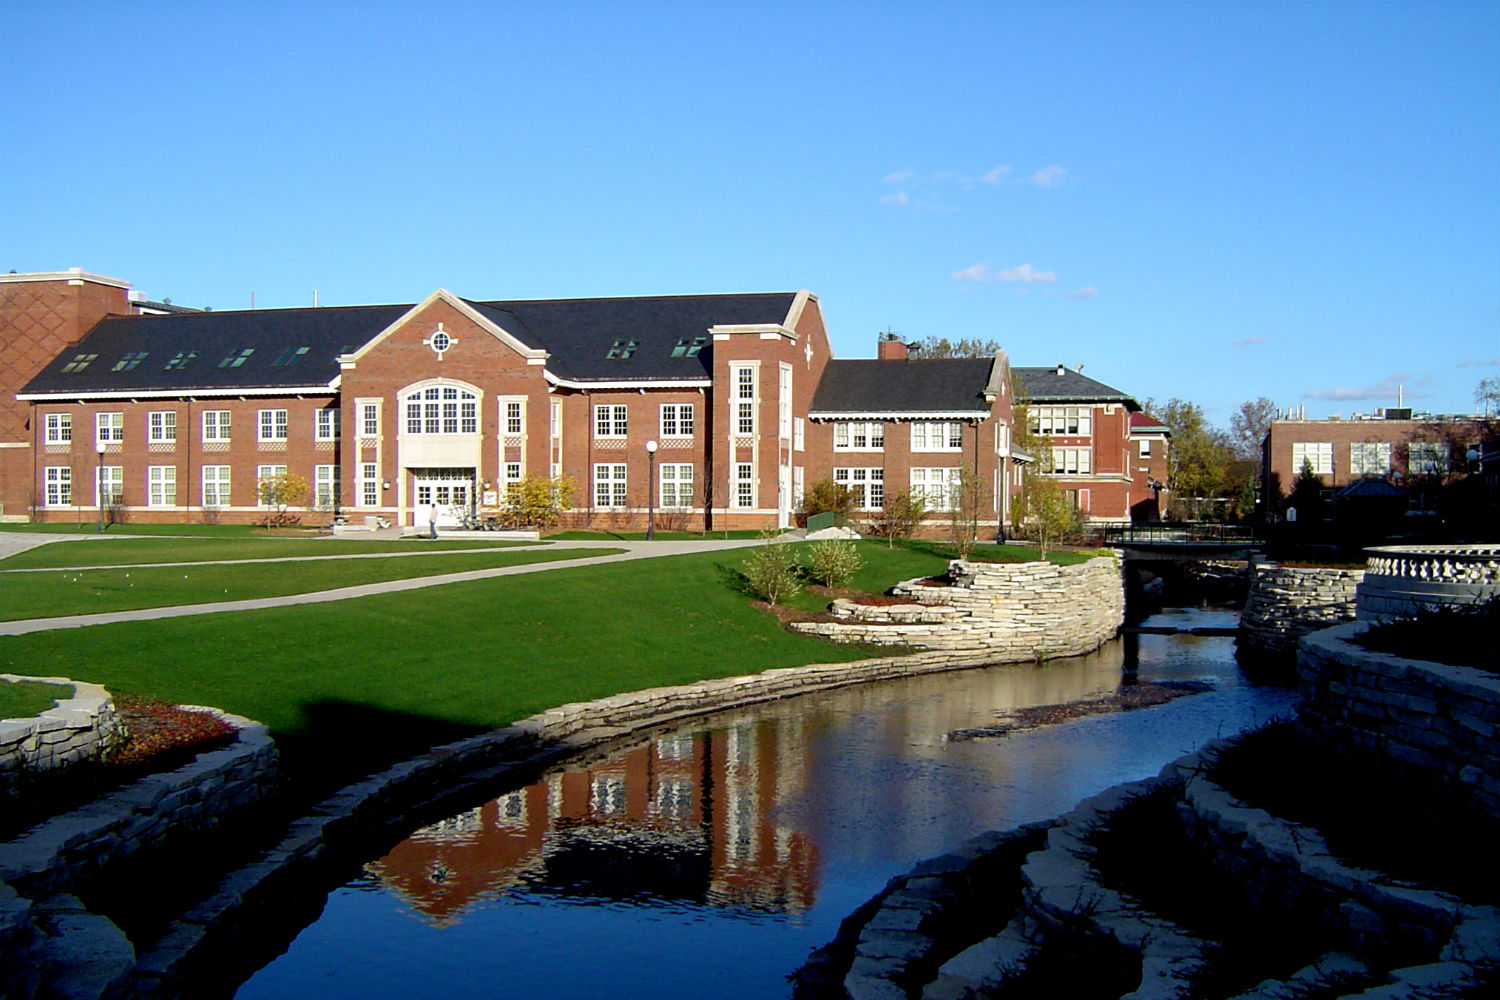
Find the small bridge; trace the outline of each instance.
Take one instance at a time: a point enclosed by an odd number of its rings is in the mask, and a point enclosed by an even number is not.
[[[1244,560],[1262,551],[1267,543],[1265,526],[1183,522],[1168,524],[1134,525],[1107,528],[1104,533],[1104,544],[1120,551],[1126,560],[1155,561]]]

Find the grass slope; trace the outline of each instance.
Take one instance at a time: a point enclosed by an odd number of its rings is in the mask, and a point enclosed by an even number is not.
[[[86,538],[78,541],[55,542],[20,552],[0,561],[0,570],[61,567],[134,565],[156,563],[227,560],[248,560],[299,557],[380,554],[507,548],[537,544],[522,542],[458,540],[367,541],[325,538],[309,539],[259,538],[148,538],[104,539],[96,543]]]
[[[27,719],[53,707],[55,701],[73,697],[74,691],[71,685],[62,685],[33,681],[15,682],[0,680],[0,719]]]

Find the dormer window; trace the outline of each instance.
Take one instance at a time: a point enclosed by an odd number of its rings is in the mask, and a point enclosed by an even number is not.
[[[98,356],[96,353],[79,353],[62,370],[63,373],[76,373],[84,371]]]
[[[309,347],[289,348],[283,351],[272,364],[273,367],[290,367],[296,365],[301,358],[308,353]]]
[[[147,352],[132,352],[126,354],[113,366],[112,371],[130,371],[135,369],[147,356]]]
[[[164,366],[164,370],[184,370],[199,354],[195,351],[180,352],[181,351]]]
[[[697,357],[707,342],[707,337],[695,337],[693,338],[682,338],[677,341],[670,356],[674,358],[683,357]]]
[[[227,368],[237,368],[243,365],[244,363],[254,352],[254,348],[247,348],[240,351],[230,354],[219,363],[218,367],[222,369]]]
[[[607,359],[627,359],[633,356],[640,343],[639,339],[616,339],[606,354]]]

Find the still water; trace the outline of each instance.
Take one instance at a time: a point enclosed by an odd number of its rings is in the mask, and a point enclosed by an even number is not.
[[[1156,773],[1164,763],[1210,740],[1290,712],[1292,692],[1245,681],[1236,666],[1231,638],[1178,634],[1125,637],[1094,654],[1035,665],[1002,666],[854,687],[711,716],[676,730],[655,732],[559,767],[529,787],[503,791],[459,814],[418,830],[329,897],[322,917],[238,990],[238,1000],[316,995],[334,1000],[476,995],[562,998],[696,996],[759,998],[788,995],[786,976],[834,934],[841,919],[916,861],[939,854],[974,834],[1049,818],[1107,786]],[[998,738],[950,742],[949,732],[993,723],[1006,710],[1102,697],[1137,679],[1141,681],[1206,681],[1214,688],[1152,709],[1096,716]],[[1182,609],[1155,615],[1144,625],[1233,627],[1235,612]]]

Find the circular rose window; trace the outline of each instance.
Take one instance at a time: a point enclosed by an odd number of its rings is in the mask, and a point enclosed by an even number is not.
[[[430,345],[434,351],[440,354],[446,351],[451,345],[451,339],[446,332],[439,330],[433,334],[430,340]]]

